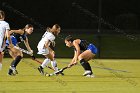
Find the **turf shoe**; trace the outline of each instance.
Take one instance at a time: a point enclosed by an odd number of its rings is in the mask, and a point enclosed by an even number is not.
[[[9,68],[8,75],[13,76],[17,75],[15,74],[14,74],[12,69]]]
[[[41,65],[40,67],[39,65],[38,70],[41,74],[42,75],[44,75],[44,71]]]
[[[94,78],[96,76],[92,75],[89,74],[84,77]]]
[[[88,70],[84,72],[83,76],[90,75],[93,73],[89,70]]]
[[[18,74],[18,72],[15,67],[10,66],[10,70],[11,69],[13,74]]]

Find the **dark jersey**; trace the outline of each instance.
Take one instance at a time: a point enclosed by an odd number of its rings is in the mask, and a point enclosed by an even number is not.
[[[25,30],[23,34],[24,35],[16,34],[18,33],[13,33],[13,35],[17,40],[18,43],[22,42],[22,41],[26,40],[26,36],[27,37],[25,33]]]
[[[85,40],[81,40],[80,44],[79,45],[81,51],[83,51],[87,50],[89,43]],[[74,50],[76,50],[75,47]]]
[[[81,40],[80,45],[79,43],[80,50],[84,50],[83,51],[87,50],[87,48],[89,44],[86,40]]]

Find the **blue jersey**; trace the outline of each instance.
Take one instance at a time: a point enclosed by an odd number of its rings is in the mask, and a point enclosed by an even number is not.
[[[13,33],[10,37],[13,45],[15,46],[21,42],[25,40],[26,40],[27,35],[25,34],[25,30],[24,33],[21,35],[17,33]],[[9,41],[7,39],[6,41],[6,46],[10,45],[9,44]]]
[[[13,33],[13,35],[16,39],[19,44],[21,42],[27,39],[25,38],[27,37],[25,33],[25,30],[24,33],[22,35],[15,33]]]

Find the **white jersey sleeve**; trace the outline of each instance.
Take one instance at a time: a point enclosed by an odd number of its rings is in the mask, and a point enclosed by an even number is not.
[[[3,41],[5,34],[6,30],[10,30],[9,24],[8,23],[4,21],[0,21],[0,52],[1,50],[1,46],[2,48]]]
[[[47,30],[42,37],[42,38],[38,44],[37,48],[44,48],[45,42],[49,41],[50,42],[54,42],[55,38],[55,37],[51,32],[47,32]]]
[[[48,41],[53,42],[55,40],[55,36],[51,33],[49,32],[44,32],[46,33],[42,36],[42,40],[43,39],[47,41],[50,40]]]
[[[0,21],[0,31],[3,31],[10,30],[9,24],[5,21]]]

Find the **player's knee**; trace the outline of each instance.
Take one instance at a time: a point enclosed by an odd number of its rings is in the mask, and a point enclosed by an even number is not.
[[[17,52],[17,56],[19,56],[23,57],[23,56],[22,52]]]
[[[79,62],[82,58],[83,60],[83,56],[81,55],[79,55],[78,58]]]

